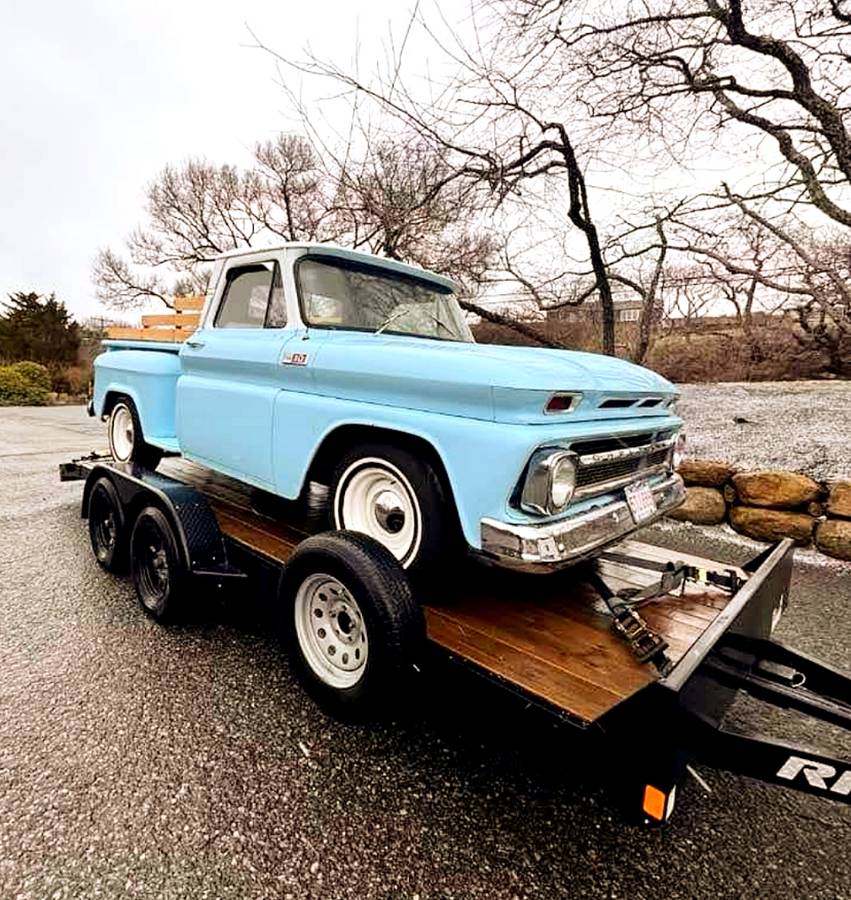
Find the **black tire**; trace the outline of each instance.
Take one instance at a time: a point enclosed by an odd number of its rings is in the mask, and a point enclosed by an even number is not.
[[[150,470],[155,470],[164,455],[162,450],[145,442],[140,418],[134,402],[128,397],[122,396],[117,399],[111,408],[107,426],[107,433],[110,453],[117,462],[132,462]],[[117,444],[114,433],[119,417],[123,415],[125,410],[129,415],[132,425],[131,449],[127,452],[123,451]]]
[[[188,571],[170,520],[158,507],[148,506],[143,509],[136,518],[130,540],[131,577],[140,603],[145,612],[159,622],[174,621],[185,608]]]
[[[389,443],[370,443],[354,447],[344,455],[335,469],[330,490],[330,509],[332,526],[337,529],[362,531],[385,545],[415,580],[427,578],[438,561],[446,562],[448,556],[456,554],[461,544],[457,515],[444,483],[430,463],[418,458],[407,450]],[[384,540],[376,517],[372,531],[348,520],[345,511],[345,496],[357,476],[365,470],[385,468],[389,477],[395,478],[402,497],[412,495],[415,503],[414,518],[415,536],[406,550],[398,552],[390,545],[394,535],[388,531],[388,541]],[[397,523],[390,517],[387,524],[392,527]],[[366,510],[363,515],[375,515]],[[406,520],[402,515],[403,528]]]
[[[88,502],[88,526],[91,545],[96,561],[106,571],[115,574],[123,574],[127,572],[128,536],[123,509],[116,490],[109,478],[103,476],[96,481],[91,490]]]
[[[280,590],[282,628],[299,679],[312,698],[325,710],[338,718],[350,721],[361,721],[374,718],[392,709],[413,673],[425,638],[424,615],[413,597],[408,578],[390,551],[368,536],[351,532],[335,532],[312,536],[302,542],[285,567]],[[334,652],[335,641],[353,639],[347,649],[352,655],[353,683],[339,684],[330,661],[327,668],[318,663],[315,647],[320,643],[298,626],[300,610],[307,621],[320,623],[324,620],[313,618],[316,611],[310,604],[311,589],[322,597],[322,587],[334,581],[343,586],[344,592],[329,593],[325,609],[330,634],[327,647],[329,654]],[[367,648],[362,663],[358,664],[353,660],[358,647]],[[343,642],[337,650],[336,661],[340,666],[347,646]],[[343,610],[347,610],[350,632],[343,634]],[[332,624],[335,604],[340,608],[336,622]],[[337,638],[330,630],[337,625]]]

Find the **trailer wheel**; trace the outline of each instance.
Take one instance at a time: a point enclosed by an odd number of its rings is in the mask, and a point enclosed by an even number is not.
[[[139,600],[145,612],[157,620],[163,622],[173,619],[180,608],[187,580],[188,570],[180,552],[171,522],[159,508],[149,505],[140,512],[133,527],[130,542],[131,577]]]
[[[286,567],[280,584],[285,637],[290,645],[297,673],[308,693],[328,712],[347,720],[369,718],[387,709],[400,694],[408,677],[412,672],[425,635],[423,612],[412,596],[408,579],[395,558],[384,546],[366,535],[350,532],[337,532],[312,536],[301,543]]]
[[[96,561],[105,571],[115,574],[123,574],[127,567],[127,529],[121,504],[114,486],[108,477],[101,477],[94,484],[89,495],[88,508],[88,525],[91,545]]]
[[[154,470],[162,459],[163,451],[145,442],[140,419],[134,402],[130,398],[122,397],[112,406],[107,426],[108,440],[110,453],[117,462],[134,462],[147,469]]]

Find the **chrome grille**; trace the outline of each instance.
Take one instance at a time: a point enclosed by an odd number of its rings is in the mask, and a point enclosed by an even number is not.
[[[672,429],[658,432],[647,432],[642,434],[582,441],[574,443],[570,449],[578,454],[575,497],[579,498],[606,493],[636,480],[666,471],[670,464],[670,452],[674,437]]]
[[[638,475],[647,470],[665,464],[668,456],[668,448],[661,448],[651,452],[627,458],[608,461],[587,465],[580,465],[577,474],[576,484],[578,488],[604,484],[608,482],[621,479],[627,476]]]

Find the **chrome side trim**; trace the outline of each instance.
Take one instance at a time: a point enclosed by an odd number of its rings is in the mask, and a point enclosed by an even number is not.
[[[484,517],[481,522],[481,551],[484,557],[505,567],[539,573],[553,571],[587,558],[606,546],[624,538],[639,528],[650,524],[681,504],[686,494],[683,480],[675,474],[660,484],[651,487],[657,506],[657,515],[639,525],[635,523],[625,500],[617,500],[574,517],[552,523],[530,524],[515,524]]]

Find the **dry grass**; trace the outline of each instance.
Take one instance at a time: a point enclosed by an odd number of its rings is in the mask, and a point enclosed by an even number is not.
[[[676,383],[718,382],[785,381],[821,378],[825,373],[825,361],[818,353],[804,348],[796,339],[789,321],[780,320],[754,325],[753,340],[749,342],[740,328],[733,325],[718,331],[707,330],[706,323],[697,323],[694,331],[686,331],[680,327],[655,336],[644,364]],[[572,349],[596,352],[600,350],[599,327],[593,322],[532,322],[526,323],[545,337],[557,339]],[[477,340],[482,343],[533,345],[533,341],[507,327],[481,322],[473,328]],[[618,326],[616,337],[618,354],[629,359],[637,338],[635,325]]]

